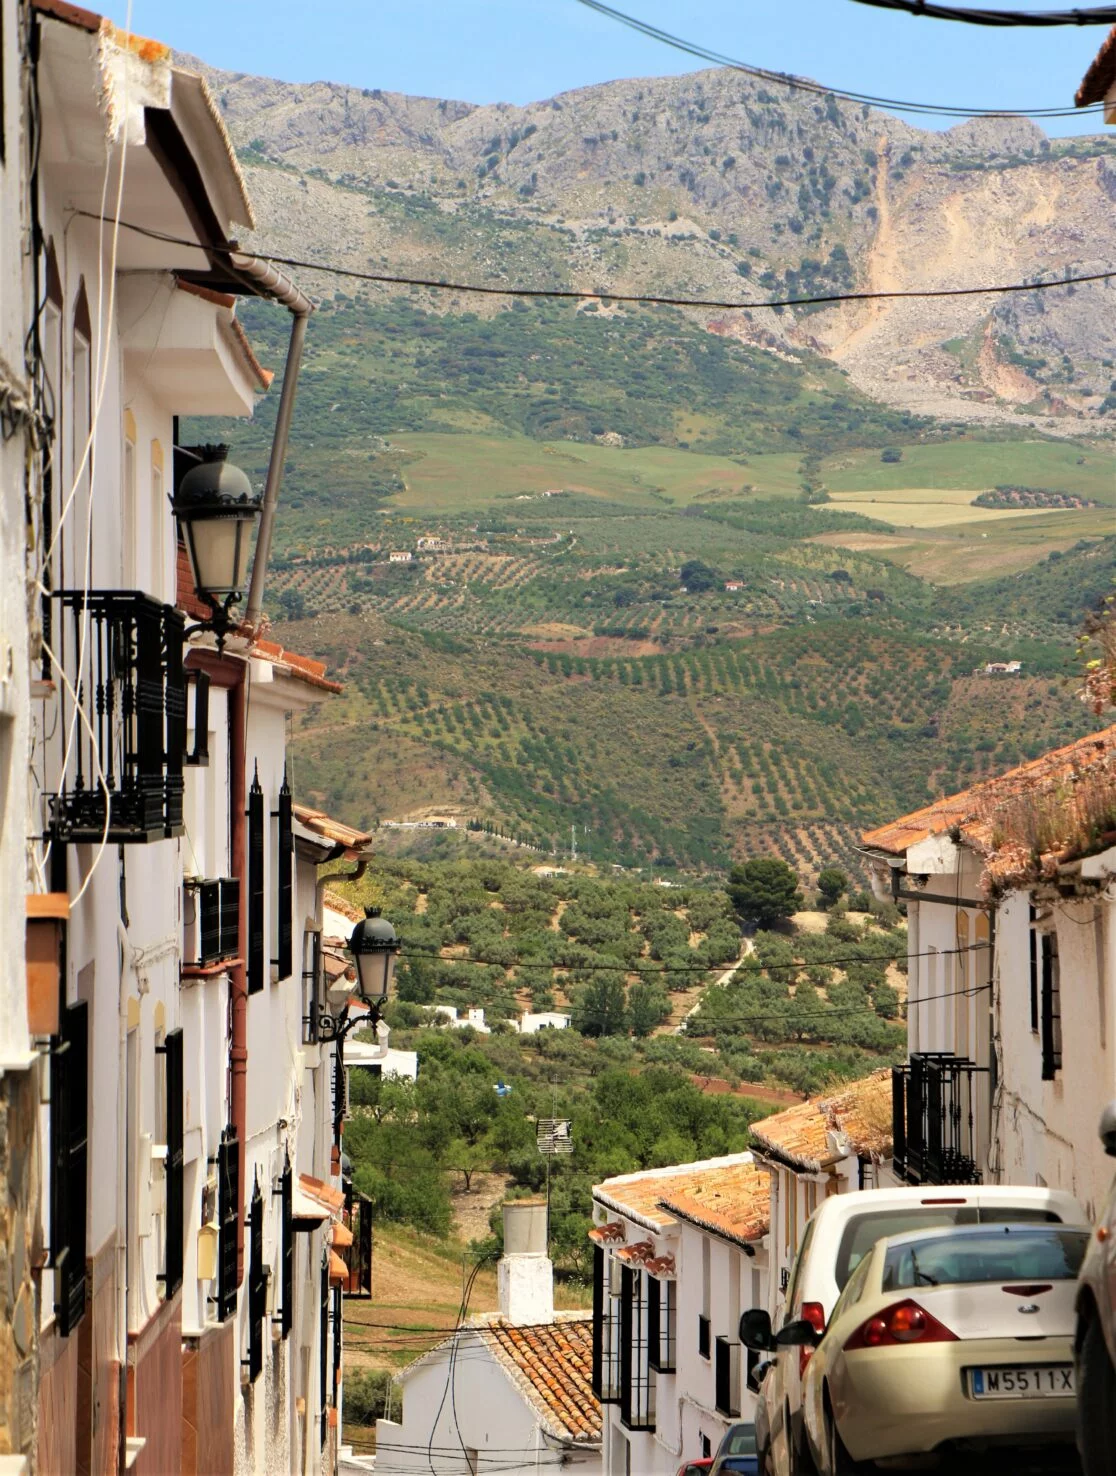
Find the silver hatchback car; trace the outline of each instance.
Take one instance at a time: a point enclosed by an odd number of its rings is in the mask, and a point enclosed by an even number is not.
[[[1077,1398],[1077,1441],[1085,1476],[1111,1476],[1116,1470],[1116,1183],[1115,1179],[1080,1271],[1076,1307],[1075,1355]],[[1116,1101],[1108,1105],[1101,1119],[1100,1136],[1106,1153],[1116,1159]]]

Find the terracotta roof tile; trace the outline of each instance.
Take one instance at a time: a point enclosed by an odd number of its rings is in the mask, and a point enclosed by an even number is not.
[[[1075,105],[1080,108],[1103,101],[1116,79],[1116,26],[1114,26],[1101,46],[1075,95]]]
[[[770,1176],[753,1161],[731,1170],[709,1175],[689,1190],[673,1191],[662,1199],[663,1207],[676,1216],[738,1244],[747,1244],[760,1238],[767,1233],[770,1223]]]
[[[292,807],[294,815],[302,825],[334,843],[344,845],[352,849],[361,849],[372,839],[373,833],[360,831],[332,818],[323,811],[295,802]]]
[[[838,1093],[811,1099],[752,1125],[751,1132],[760,1152],[767,1151],[797,1168],[817,1173],[823,1164],[836,1156],[828,1136],[832,1132],[842,1133],[848,1141],[848,1152],[857,1155],[887,1156],[891,1150],[891,1068],[882,1068]]]
[[[699,1206],[712,1217],[721,1217],[726,1227],[732,1222],[727,1207],[732,1196],[743,1196],[750,1202],[759,1172],[749,1152],[719,1158],[668,1167],[642,1174],[619,1176],[594,1187],[593,1194],[598,1201],[654,1230],[666,1228],[675,1216],[674,1210],[665,1205],[686,1204],[685,1218],[692,1218]],[[767,1175],[761,1176],[766,1200]]]
[[[1003,840],[999,822],[1012,807],[1031,797],[1063,812],[1067,844],[1081,823],[1072,799],[1078,787],[1084,791],[1092,783],[1108,784],[1116,792],[1116,725],[1055,750],[862,835],[864,847],[900,857],[911,847],[931,837],[955,830],[963,841],[989,859],[987,882],[1005,878],[1023,863],[1018,844]]]
[[[590,1315],[574,1318],[559,1318],[550,1324],[519,1328],[499,1321],[477,1330],[537,1412],[546,1428],[559,1439],[593,1445],[601,1439],[601,1407],[591,1387],[593,1334]]]
[[[299,1188],[307,1195],[318,1203],[332,1215],[340,1213],[344,1206],[345,1197],[342,1191],[317,1178],[307,1174],[299,1174]]]

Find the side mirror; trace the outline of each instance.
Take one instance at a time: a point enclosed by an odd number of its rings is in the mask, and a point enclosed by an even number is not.
[[[763,1382],[773,1363],[771,1359],[764,1359],[757,1363],[747,1377],[747,1386],[751,1392],[758,1393]]]
[[[797,1346],[817,1347],[824,1333],[819,1333],[812,1323],[803,1319],[787,1323],[774,1338],[777,1348]]]
[[[1102,1114],[1099,1129],[1099,1135],[1106,1154],[1111,1157],[1116,1157],[1116,1101],[1109,1103]]]
[[[744,1346],[754,1351],[774,1353],[776,1345],[769,1313],[763,1308],[753,1308],[742,1314],[739,1324],[739,1339]]]

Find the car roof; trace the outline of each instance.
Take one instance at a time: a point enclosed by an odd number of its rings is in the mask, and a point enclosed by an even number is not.
[[[1019,1232],[1030,1233],[1037,1231],[1074,1231],[1080,1233],[1089,1233],[1090,1227],[1086,1224],[1030,1222],[988,1224],[990,1223],[937,1227],[914,1231],[909,1231],[881,1240],[877,1246],[889,1249],[912,1243],[920,1244],[929,1240],[986,1237],[990,1234]]]
[[[916,1206],[978,1205],[1007,1203],[1030,1207],[1048,1207],[1070,1217],[1073,1223],[1084,1223],[1085,1217],[1082,1208],[1073,1196],[1066,1191],[1033,1186],[993,1185],[941,1186],[926,1185],[879,1188],[829,1196],[816,1210],[812,1219],[819,1228],[858,1215]]]

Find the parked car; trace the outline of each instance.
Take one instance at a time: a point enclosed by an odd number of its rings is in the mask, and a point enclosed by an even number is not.
[[[910,1233],[878,1242],[849,1280],[821,1337],[809,1321],[789,1325],[780,1334],[789,1342],[795,1333],[806,1346],[817,1345],[807,1369],[803,1398],[803,1430],[819,1476],[847,1476],[863,1462],[911,1460],[930,1455],[956,1459],[961,1453],[1000,1447],[1072,1450],[1076,1423],[1073,1354],[1074,1306],[1077,1276],[1089,1242],[1088,1227],[1029,1223],[967,1225]]]
[[[753,1417],[757,1451],[757,1464],[761,1476],[773,1476],[768,1457],[770,1442],[770,1416],[765,1395],[767,1375],[773,1367],[773,1361],[769,1358],[764,1358],[755,1366],[748,1385],[756,1397]]]
[[[713,1464],[713,1457],[705,1457],[682,1463],[675,1476],[706,1476]]]
[[[1077,1444],[1086,1476],[1109,1476],[1116,1468],[1116,1183],[1115,1179],[1081,1269],[1076,1306],[1075,1361],[1078,1401]],[[1107,1107],[1100,1123],[1100,1135],[1106,1154],[1116,1158],[1116,1101]]]
[[[951,1186],[891,1187],[828,1197],[807,1222],[784,1300],[781,1326],[807,1320],[820,1336],[849,1278],[880,1238],[912,1231],[957,1225],[1030,1221],[1082,1226],[1085,1214],[1075,1199],[1064,1191],[1025,1186]],[[802,1434],[802,1386],[813,1348],[807,1344],[778,1344],[767,1311],[755,1308],[741,1317],[740,1340],[752,1348],[774,1354],[774,1366],[764,1381],[763,1392],[769,1429],[759,1454],[773,1476],[812,1476],[812,1467]]]
[[[712,1465],[710,1476],[759,1476],[755,1429],[753,1423],[741,1423],[732,1424],[722,1439]]]

